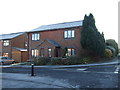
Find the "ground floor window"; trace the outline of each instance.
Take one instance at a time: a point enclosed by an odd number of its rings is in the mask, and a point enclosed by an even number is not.
[[[32,57],[37,57],[38,55],[38,49],[32,49]]]
[[[71,48],[67,48],[67,51],[66,56],[76,55],[75,54],[75,49]]]
[[[52,57],[52,49],[50,48],[48,48],[48,57]]]
[[[8,57],[8,53],[3,53],[3,56]]]

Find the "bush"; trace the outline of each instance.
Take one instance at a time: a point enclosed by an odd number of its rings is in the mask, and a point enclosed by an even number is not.
[[[116,55],[116,49],[114,47],[110,46],[106,46],[106,50],[107,49],[111,50],[112,56],[113,57],[117,56]]]
[[[112,56],[112,51],[109,49],[105,49],[104,56],[106,58],[110,59]]]
[[[66,58],[66,64],[69,65],[81,64],[82,62],[81,63],[81,58],[79,57],[74,56],[70,56]]]
[[[107,39],[109,40],[106,40],[106,44],[107,46],[111,46],[115,48],[115,55],[116,57],[119,51],[118,46],[118,45],[115,40],[111,39]]]
[[[95,52],[83,49],[81,49],[79,53],[79,56],[83,58],[86,57],[99,57]]]
[[[62,49],[62,57],[66,57],[67,49],[66,47]]]
[[[64,62],[61,57],[52,57],[51,60],[51,65],[63,65],[64,63]]]
[[[73,65],[82,64],[91,63],[95,61],[96,59],[98,62],[98,59],[90,57],[85,57],[81,58],[76,56],[70,56],[65,58],[59,57],[54,57],[50,58],[42,57],[37,57],[33,59],[35,65]]]
[[[33,63],[31,62],[24,62],[20,63],[20,65],[31,65]]]
[[[82,59],[82,63],[85,64],[92,63],[96,61],[94,58],[90,57],[85,57]]]
[[[49,64],[51,60],[49,59],[51,58],[41,57],[35,57],[33,60],[35,65],[45,65]]]

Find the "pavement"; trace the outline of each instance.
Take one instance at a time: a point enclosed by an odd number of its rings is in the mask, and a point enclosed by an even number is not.
[[[2,76],[2,88],[48,88],[46,87],[53,88],[71,88],[71,87],[66,81],[66,83],[61,80],[54,79],[47,76],[45,77],[35,76],[31,76],[28,74],[19,74],[13,73],[15,74],[11,73],[0,73],[0,76]]]

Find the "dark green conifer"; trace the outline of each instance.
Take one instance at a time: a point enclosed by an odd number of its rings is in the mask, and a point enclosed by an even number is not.
[[[94,16],[91,14],[89,16],[85,15],[83,22],[83,26],[81,32],[81,42],[80,40],[82,48],[89,51],[94,53],[98,55],[98,56],[102,56],[104,52],[105,48],[105,41],[104,36],[102,36],[96,27],[95,22]]]

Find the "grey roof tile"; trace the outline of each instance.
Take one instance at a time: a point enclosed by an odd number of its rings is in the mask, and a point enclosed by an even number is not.
[[[61,46],[59,44],[52,40],[46,39],[47,41],[53,45],[53,46],[57,47]]]
[[[12,47],[15,49],[21,51],[27,51],[27,49],[23,48]]]
[[[60,47],[60,45],[56,42],[52,40],[46,39],[43,41],[38,45],[35,47],[38,47],[46,41],[50,43],[51,44],[56,47]]]
[[[37,28],[30,31],[27,32],[30,32],[41,31],[52,30],[57,29],[66,28],[75,27],[82,26],[82,22],[84,21],[80,20],[82,21],[78,21],[68,22],[55,24],[45,25],[43,25]]]
[[[0,40],[5,39],[11,39],[23,34],[25,32],[20,32],[18,33],[5,34],[1,34],[0,36]]]

